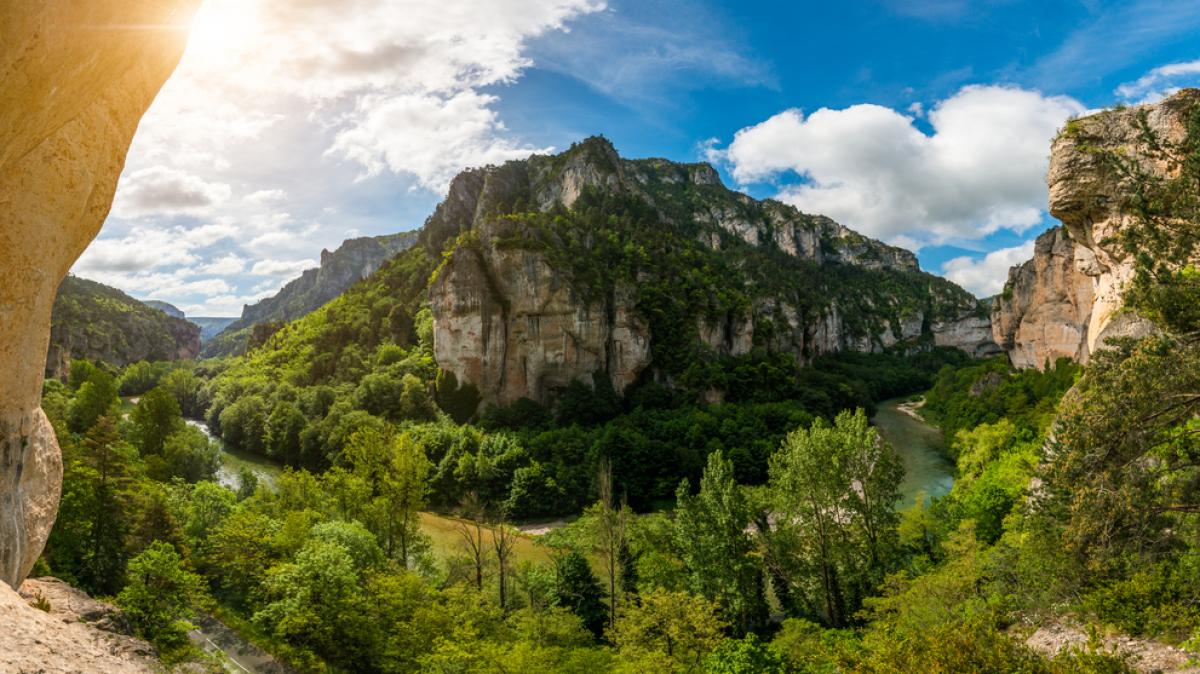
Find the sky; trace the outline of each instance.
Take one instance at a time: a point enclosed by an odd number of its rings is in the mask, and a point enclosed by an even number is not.
[[[455,173],[465,168],[557,151],[589,135],[606,135],[623,156],[713,162],[729,187],[832,217],[859,232],[916,251],[923,269],[950,278],[981,297],[1000,292],[1009,267],[1031,257],[1035,237],[1056,223],[1046,212],[1045,176],[1051,139],[1068,118],[1114,105],[1154,101],[1182,86],[1200,86],[1200,1],[1191,0],[845,0],[836,3],[717,0],[204,0],[184,59],[143,120],[133,143],[109,220],[72,271],[144,298],[169,301],[193,316],[237,316],[244,305],[270,295],[347,238],[414,230],[433,211]]]

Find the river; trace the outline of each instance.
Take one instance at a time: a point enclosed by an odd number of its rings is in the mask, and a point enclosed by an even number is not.
[[[213,442],[218,445],[221,452],[221,465],[217,474],[218,483],[236,490],[240,487],[239,474],[244,469],[249,470],[257,477],[260,483],[270,486],[274,484],[275,478],[282,470],[282,466],[264,457],[248,452],[230,447],[218,437],[211,433],[206,423],[202,421],[189,419],[186,423],[200,430]]]
[[[901,498],[897,508],[906,508],[914,503],[918,494],[923,492],[932,497],[940,497],[949,492],[953,484],[954,466],[945,454],[943,437],[941,431],[900,408],[907,398],[887,400],[878,405],[877,412],[872,421],[881,436],[893,446],[901,457],[905,471],[905,476],[900,486]]]

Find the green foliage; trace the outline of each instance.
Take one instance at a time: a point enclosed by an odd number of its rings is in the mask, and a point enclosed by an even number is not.
[[[833,426],[819,419],[808,429],[800,429],[788,435],[778,453],[771,458],[770,498],[776,524],[767,535],[767,553],[778,592],[783,592],[794,615],[819,619],[834,627],[846,626],[862,601],[877,588],[886,570],[893,564],[897,543],[897,518],[894,510],[903,469],[894,450],[869,426],[863,411],[839,413]]]
[[[132,437],[134,443],[143,456],[152,455],[161,456],[164,452],[164,446],[168,437],[180,431],[184,427],[179,404],[171,393],[163,388],[155,388],[143,395],[131,413],[130,418],[133,426]]]
[[[753,634],[749,634],[741,640],[725,639],[704,659],[703,668],[704,674],[781,674],[785,671],[782,658]]]
[[[194,344],[191,340],[198,339],[198,328],[183,320],[146,305],[116,289],[96,282],[68,275],[59,286],[51,316],[52,353],[63,350],[84,358],[114,367],[122,367],[141,360],[152,363],[177,359],[180,350]],[[134,386],[135,378],[131,376],[129,392],[121,395],[136,395],[142,385],[146,391],[158,384],[157,379],[169,365],[154,365],[150,377]]]
[[[718,606],[702,597],[686,593],[657,590],[643,596],[639,603],[627,606],[621,614],[610,638],[619,650],[622,666],[618,671],[695,673],[702,672],[706,657],[720,643],[725,625],[718,616]]]
[[[139,634],[168,655],[185,649],[189,643],[187,633],[194,627],[186,621],[192,616],[192,604],[201,598],[201,579],[186,569],[182,559],[171,545],[157,540],[142,553],[130,560],[128,567],[128,583],[117,596],[116,601]]]
[[[1044,370],[1030,369],[1012,372],[1003,356],[966,367],[942,369],[927,395],[921,411],[938,425],[950,441],[949,450],[956,459],[961,452],[958,443],[960,431],[973,429],[984,423],[993,424],[1005,419],[1015,427],[1017,440],[1030,441],[1045,431],[1054,415],[1059,401],[1078,378],[1081,368],[1064,358]]]
[[[603,634],[608,618],[608,612],[603,603],[604,592],[599,581],[592,571],[586,558],[577,550],[570,550],[555,560],[555,578],[552,590],[553,605],[569,610],[579,617],[584,627],[597,637]]]
[[[78,433],[86,432],[103,416],[111,412],[119,402],[116,385],[112,376],[102,369],[92,368],[87,377],[80,385],[68,413],[68,425],[71,431]]]
[[[678,488],[675,544],[686,571],[688,589],[715,602],[720,606],[722,616],[731,623],[737,633],[743,634],[765,622],[766,610],[759,567],[755,558],[756,546],[747,531],[751,520],[751,512],[734,478],[732,464],[718,451],[710,455],[700,485],[699,493],[693,497],[686,481]]]

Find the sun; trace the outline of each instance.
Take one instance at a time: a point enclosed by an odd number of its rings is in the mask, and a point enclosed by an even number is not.
[[[210,0],[202,4],[193,21],[185,58],[201,60],[209,63],[235,61],[253,47],[253,42],[260,32],[258,17],[253,3],[242,0]]]

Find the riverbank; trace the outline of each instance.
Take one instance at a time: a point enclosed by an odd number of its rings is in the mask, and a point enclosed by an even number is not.
[[[941,431],[928,423],[917,413],[924,401],[913,401],[907,398],[887,400],[880,404],[872,421],[881,436],[890,443],[900,456],[906,473],[900,485],[901,499],[897,506],[902,509],[913,505],[921,493],[931,497],[939,497],[949,493],[954,481],[954,466],[945,452],[945,445]]]

